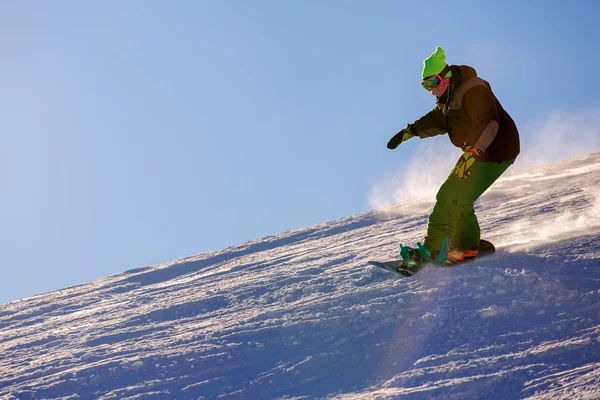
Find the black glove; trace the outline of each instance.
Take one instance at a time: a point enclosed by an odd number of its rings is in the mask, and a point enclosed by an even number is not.
[[[391,138],[387,145],[387,148],[392,150],[397,148],[401,143],[417,135],[413,132],[413,127],[410,123],[406,128],[403,129]]]

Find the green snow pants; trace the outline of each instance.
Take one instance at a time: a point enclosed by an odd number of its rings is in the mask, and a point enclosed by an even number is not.
[[[472,166],[470,177],[461,180],[452,172],[438,192],[436,198],[436,203],[430,217],[424,245],[433,252],[439,251],[443,241],[447,236],[451,238],[451,248],[458,250],[475,249],[479,247],[480,229],[478,221],[474,211],[474,203],[506,170],[516,159],[503,162],[486,162],[476,161]]]

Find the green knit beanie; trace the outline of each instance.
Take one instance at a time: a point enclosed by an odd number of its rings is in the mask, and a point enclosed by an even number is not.
[[[444,50],[438,46],[433,54],[423,61],[422,79],[441,73],[446,65],[446,58]],[[450,70],[445,77],[452,77],[452,72]]]

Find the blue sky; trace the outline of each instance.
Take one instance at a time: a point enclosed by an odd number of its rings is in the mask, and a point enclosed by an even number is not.
[[[0,6],[0,117],[2,194],[0,201],[2,268],[0,303],[83,282],[136,267],[159,263],[370,210],[369,191],[388,174],[420,159],[419,147],[408,142],[392,153],[384,145],[395,132],[431,109],[434,98],[418,85],[423,61],[439,44],[445,48],[448,63],[472,65],[491,86],[521,129],[557,110],[566,115],[590,109],[593,116],[600,105],[598,3],[594,1],[457,2],[379,1],[223,1],[3,2]],[[542,154],[545,150],[544,139],[522,129],[523,144]],[[440,149],[456,152],[447,140]],[[565,132],[579,145],[577,132]]]

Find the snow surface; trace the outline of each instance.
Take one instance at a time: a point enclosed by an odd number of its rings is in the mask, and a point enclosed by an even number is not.
[[[407,202],[382,210],[369,212],[153,267],[141,268],[82,285],[0,305],[0,399],[80,398],[115,399],[312,398],[369,399],[377,398],[458,399],[599,399],[600,391],[600,152],[581,157],[517,173],[500,180],[477,206],[483,234],[500,248],[496,255],[454,268],[427,268],[411,278],[403,278],[366,264],[369,259],[386,260],[398,256],[398,243],[414,243],[423,238],[432,199]]]

